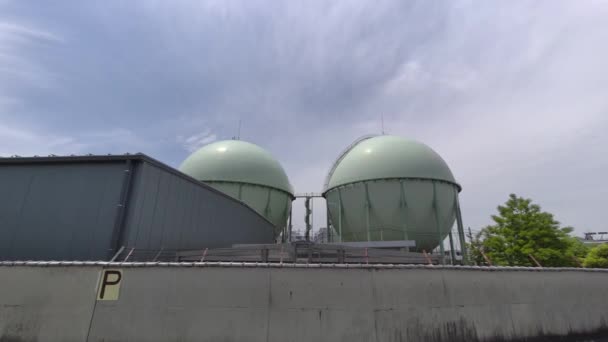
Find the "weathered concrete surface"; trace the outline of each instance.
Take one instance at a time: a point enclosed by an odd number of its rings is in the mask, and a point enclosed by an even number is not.
[[[59,268],[55,267],[0,267],[0,342],[24,341],[57,342],[85,341],[94,307],[97,281],[100,268],[86,267]]]
[[[0,341],[85,341],[88,331],[88,341],[308,341],[585,341],[599,341],[605,333],[608,320],[608,272],[503,270],[497,271],[435,267],[431,269],[417,267],[394,269],[375,267],[349,269],[341,268],[247,267],[231,266],[146,266],[129,264],[111,266],[124,270],[119,299],[115,301],[97,301],[94,307],[96,285],[102,266],[39,267],[25,266],[0,267],[1,280],[9,279],[9,290],[0,294]],[[11,303],[19,303],[19,315],[15,314]]]

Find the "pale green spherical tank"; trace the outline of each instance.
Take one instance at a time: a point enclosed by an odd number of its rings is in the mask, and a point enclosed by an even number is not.
[[[331,223],[338,241],[372,241],[415,240],[417,250],[431,251],[443,241],[453,226],[456,218],[457,198],[460,188],[447,164],[434,150],[422,143],[396,136],[383,135],[361,139],[350,146],[335,163],[327,177],[324,195],[327,200]]]
[[[275,227],[275,231],[277,235],[286,227],[292,201],[294,197],[292,187],[284,170],[277,160],[269,152],[254,144],[239,140],[226,140],[212,143],[202,147],[187,158],[178,169],[190,176],[211,186],[243,202],[268,219]]]

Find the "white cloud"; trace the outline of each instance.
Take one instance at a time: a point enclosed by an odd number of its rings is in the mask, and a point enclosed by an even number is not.
[[[14,155],[27,156],[57,154],[59,155],[78,154],[82,154],[85,146],[77,141],[72,137],[42,133],[22,128],[7,125],[0,123],[0,156],[9,156]]]
[[[212,133],[211,131],[207,129],[200,133],[192,135],[187,137],[179,136],[177,138],[177,142],[181,144],[188,152],[193,152],[197,150],[203,146],[217,140],[217,135]]]
[[[7,21],[0,21],[0,46],[3,46],[3,50],[8,45],[14,45],[30,43],[32,39],[34,40],[56,42],[63,42],[62,38],[50,32],[38,29],[18,23]]]
[[[5,96],[11,89],[15,85],[25,85],[29,87],[51,87],[56,84],[55,75],[34,60],[39,56],[26,57],[28,54],[24,52],[30,47],[42,44],[59,44],[63,43],[62,38],[50,32],[38,29],[29,25],[7,21],[0,18],[0,89]]]

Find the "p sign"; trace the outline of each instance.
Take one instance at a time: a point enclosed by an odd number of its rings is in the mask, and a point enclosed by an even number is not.
[[[120,270],[107,269],[102,271],[102,275],[100,281],[98,293],[97,300],[106,300],[113,301],[118,300],[119,297],[120,283],[122,279],[122,271]]]

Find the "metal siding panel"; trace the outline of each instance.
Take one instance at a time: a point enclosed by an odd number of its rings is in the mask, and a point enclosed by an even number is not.
[[[191,240],[190,248],[213,247],[228,246],[238,243],[253,243],[260,241],[272,242],[272,226],[260,216],[252,210],[233,200],[216,194],[212,192],[199,192],[199,198],[195,207],[197,214],[195,223],[191,232]]]
[[[183,218],[183,213],[185,204],[184,200],[187,196],[186,189],[177,177],[171,176],[170,189],[168,196],[168,202],[166,215],[165,215],[162,229],[161,248],[170,249],[174,249],[178,247],[179,236],[179,232],[181,229]]]
[[[89,259],[93,256],[103,256],[108,247],[114,216],[122,182],[122,162],[111,163],[96,163],[10,164],[0,165],[0,183],[12,191],[3,191],[0,197],[1,204],[14,202],[2,209],[6,220],[11,223],[0,225],[0,240],[10,241],[10,247],[4,242],[4,251],[8,246],[9,253],[3,252],[2,259],[64,260],[77,259]],[[95,237],[88,240],[86,232],[90,232]],[[25,186],[25,179],[29,179],[29,186]],[[16,184],[11,186],[6,183]]]
[[[221,214],[220,204],[224,198],[208,198],[213,197],[211,192],[205,192],[201,191],[200,194],[201,198],[199,202],[199,213],[197,222],[194,228],[192,237],[194,241],[209,241],[213,239],[213,232],[220,228],[222,221],[226,221],[230,219]],[[224,237],[220,235],[215,239],[220,241]],[[218,226],[218,220],[220,224]]]
[[[135,163],[133,178],[134,177],[132,189],[128,200],[128,204],[124,229],[124,235],[123,233],[124,240],[119,242],[120,245],[126,247],[135,245],[143,213],[143,207],[146,200],[145,194],[148,169],[145,167],[146,163]]]
[[[53,186],[48,182],[56,183],[54,169],[47,176],[39,174],[37,170],[25,171],[35,173],[31,181],[28,195],[23,205],[22,215],[19,219],[19,227],[13,237],[10,254],[10,258],[25,260],[26,259],[39,260],[38,251],[46,241],[49,241],[48,247],[53,246],[47,234],[42,231],[40,226],[47,226],[56,219],[52,206],[59,201],[55,197]],[[56,255],[56,251],[49,248],[49,257]],[[51,229],[45,229],[47,232]],[[60,234],[65,232],[57,232]]]
[[[180,182],[181,186],[184,190],[183,192],[184,196],[181,200],[182,204],[180,207],[184,210],[181,213],[182,219],[181,224],[179,227],[179,237],[175,244],[178,246],[182,245],[184,240],[185,232],[190,227],[192,223],[192,219],[187,213],[191,212],[192,208],[194,208],[194,203],[193,199],[196,191],[194,187],[188,186],[186,182]]]
[[[104,177],[102,188],[97,187],[96,192],[99,196],[95,220],[87,219],[86,223],[94,224],[99,227],[105,227],[102,229],[91,229],[87,239],[83,243],[90,245],[103,241],[104,242],[103,249],[89,249],[90,253],[89,259],[94,260],[105,260],[112,248],[112,236],[120,198],[120,193],[123,185],[125,164],[122,162],[116,165],[116,171],[113,171],[112,178],[106,175],[100,174],[99,177]],[[86,245],[82,247],[86,249]]]
[[[23,208],[27,199],[31,181],[33,177],[30,173],[24,173],[18,168],[3,168],[0,172],[0,187],[3,191],[0,197],[0,259],[10,259],[14,238],[18,231],[22,214]]]
[[[189,212],[187,214],[189,218],[189,223],[187,227],[184,231],[182,237],[183,244],[181,245],[187,248],[191,248],[192,240],[194,233],[196,230],[196,226],[200,221],[198,217],[200,215],[200,211],[198,208],[200,201],[200,191],[196,187],[192,187],[192,192],[191,201],[192,201]]]
[[[73,213],[66,217],[66,233],[69,233],[70,237],[66,251],[68,259],[81,258],[90,258],[92,255],[90,247],[95,243],[87,238],[87,232],[91,232],[95,235],[96,229],[90,229],[91,226],[95,227],[96,221],[91,219],[97,216],[97,209],[101,207],[103,198],[107,188],[102,186],[99,195],[89,201],[76,201],[73,204]],[[74,183],[64,195],[70,196],[70,198],[77,199],[84,198],[90,190],[88,186],[89,178],[75,176],[76,170],[70,170],[67,175],[74,178]],[[90,177],[96,179],[96,169],[83,165],[82,169],[77,172],[88,173]],[[61,243],[61,236],[59,241],[55,242]],[[103,179],[99,180],[104,183]],[[80,225],[85,222],[84,226]]]
[[[160,178],[157,196],[156,206],[147,245],[147,248],[156,250],[162,248],[162,236],[165,219],[170,203],[169,198],[168,198],[171,191],[171,182],[173,175],[160,171]]]
[[[195,249],[192,247],[193,241],[199,241],[202,237],[196,237],[195,235],[197,231],[197,226],[201,221],[200,216],[202,211],[199,208],[201,201],[201,191],[198,189],[193,187],[192,200],[191,206],[189,210],[186,214],[189,218],[189,224],[183,229],[182,236],[182,246],[186,249]]]
[[[128,247],[158,251],[162,248],[166,250],[185,249],[200,249],[208,247],[224,247],[239,243],[269,243],[273,241],[273,226],[262,217],[249,208],[234,200],[202,185],[144,161],[140,167],[145,171],[137,173],[137,176],[145,178],[136,182],[138,189],[134,189],[132,203],[136,204],[130,207],[127,222],[129,236],[133,237],[133,231],[138,229],[137,237],[129,239]]]
[[[168,180],[169,188],[165,196],[166,196],[167,202],[160,230],[160,247],[166,249],[171,249],[171,245],[176,246],[173,242],[177,235],[176,227],[179,223],[180,220],[178,203],[181,196],[178,196],[182,190],[179,183],[179,179],[173,175],[169,175]]]
[[[138,225],[136,236],[130,247],[136,247],[139,249],[148,249],[148,246],[156,208],[156,203],[158,199],[158,193],[160,178],[160,170],[157,169],[148,164],[143,164],[143,166],[146,170],[146,183],[144,188],[140,195],[144,195],[144,202],[141,211],[141,218]]]

